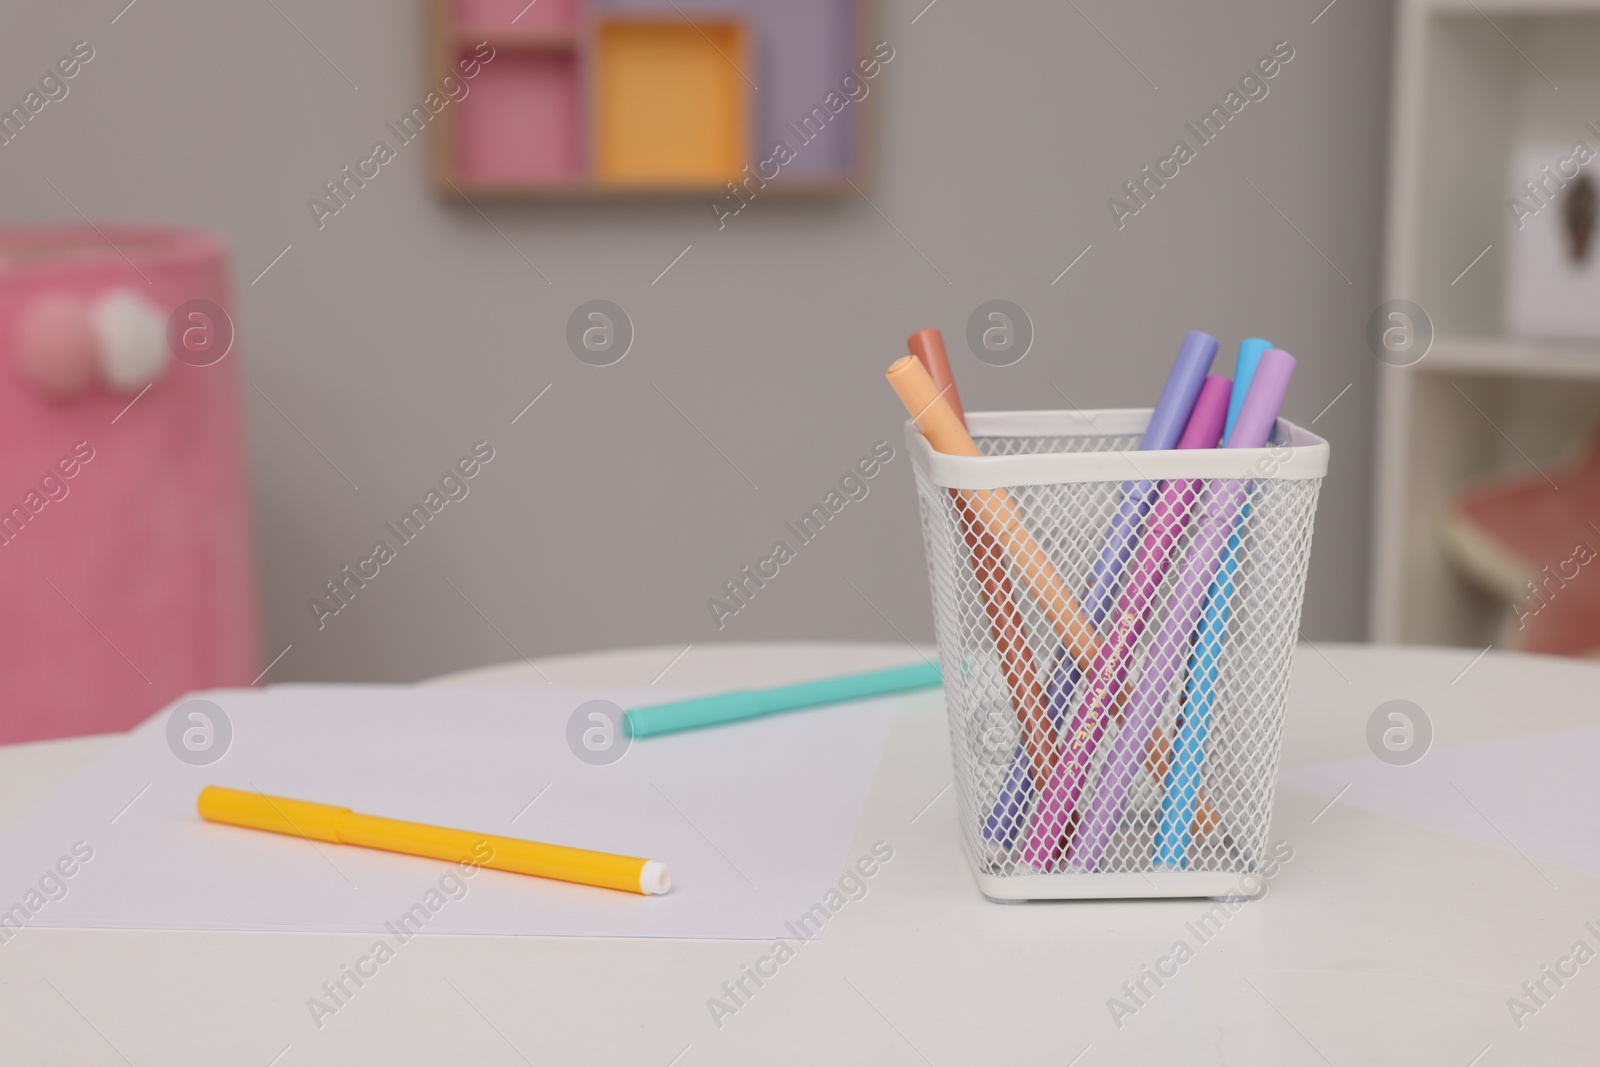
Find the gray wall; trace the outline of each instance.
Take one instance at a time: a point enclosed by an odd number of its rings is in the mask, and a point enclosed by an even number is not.
[[[404,680],[505,659],[629,644],[796,638],[931,639],[932,625],[910,473],[903,451],[871,488],[719,634],[705,602],[880,438],[898,443],[903,415],[881,374],[914,326],[944,328],[969,409],[1148,404],[1185,329],[1272,337],[1303,359],[1285,414],[1304,423],[1352,386],[1315,427],[1334,443],[1321,507],[1303,630],[1312,640],[1360,637],[1366,572],[1374,376],[1362,329],[1377,296],[1391,12],[1389,4],[1300,4],[939,1],[913,24],[925,0],[889,0],[879,30],[897,54],[876,83],[878,166],[867,195],[801,203],[760,198],[721,233],[701,201],[484,203],[486,218],[431,191],[425,144],[412,145],[319,233],[304,203],[422,95],[425,78],[420,2],[276,0],[304,37],[268,1],[141,0],[111,25],[124,0],[9,3],[0,40],[0,97],[16,97],[79,38],[98,51],[70,91],[0,153],[7,221],[74,220],[47,176],[92,217],[205,225],[230,236],[246,377],[279,405],[305,438],[251,389],[245,393],[270,656],[293,642],[274,678]],[[498,453],[470,489],[320,633],[305,602],[481,438]],[[1282,39],[1296,56],[1225,131],[1119,232],[1105,204]],[[959,340],[969,312],[993,296],[1020,303],[1037,327],[1034,352],[1006,370],[980,365]],[[622,304],[638,330],[632,353],[610,369],[580,364],[562,339],[568,313],[594,296]],[[293,249],[255,285],[249,282],[289,243]],[[547,384],[551,390],[513,426],[512,417]],[[1090,243],[1093,248],[1056,285],[1051,280]],[[694,246],[656,285],[651,281],[688,244]]]

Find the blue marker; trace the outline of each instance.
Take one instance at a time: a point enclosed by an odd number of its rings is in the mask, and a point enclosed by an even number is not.
[[[1251,504],[1247,498],[1222,553],[1217,575],[1208,590],[1207,601],[1197,630],[1194,650],[1189,660],[1182,721],[1175,734],[1169,766],[1164,782],[1160,821],[1154,848],[1155,864],[1186,869],[1202,771],[1234,590],[1242,528],[1251,513]],[[1273,347],[1269,342],[1254,339],[1241,343],[1234,396],[1248,392],[1263,352]],[[1226,433],[1231,436],[1237,409],[1231,406]],[[1247,363],[1247,347],[1266,346],[1252,351]]]
[[[1232,433],[1242,405],[1263,353],[1274,347],[1271,341],[1252,337],[1241,342],[1239,346],[1232,392],[1222,440],[1225,445]]]
[[[1239,529],[1251,510],[1247,501],[1224,548],[1218,574],[1211,585],[1189,665],[1182,722],[1177,729],[1163,791],[1160,822],[1154,848],[1156,866],[1186,868],[1201,777],[1231,605],[1240,541]]]

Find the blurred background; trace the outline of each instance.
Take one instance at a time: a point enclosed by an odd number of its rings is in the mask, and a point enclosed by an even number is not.
[[[1540,565],[1571,570],[1543,622],[1569,610],[1557,651],[1585,652],[1576,506],[1584,433],[1595,412],[1600,355],[1586,336],[1580,162],[1557,174],[1600,107],[1591,56],[1600,17],[1359,4],[866,1],[525,3],[69,0],[9,7],[0,46],[0,103],[14,110],[0,152],[6,198],[3,411],[0,504],[23,503],[46,475],[66,483],[0,549],[11,631],[10,739],[129,726],[188,688],[269,680],[407,681],[492,662],[601,648],[777,639],[932,640],[932,619],[901,410],[881,375],[918,327],[944,330],[968,409],[1148,406],[1185,331],[1271,338],[1301,360],[1284,414],[1332,442],[1303,617],[1304,638],[1521,646]],[[731,618],[709,605],[882,440],[896,451],[869,487]],[[969,317],[997,298],[1019,307],[1034,336],[1026,357],[1007,367],[979,361],[965,343]],[[714,178],[731,129],[734,150],[764,161],[776,136],[804,145],[784,176],[733,200]],[[702,100],[721,110],[688,163],[651,140],[658,124]],[[837,116],[812,144],[788,134],[816,105]],[[1507,201],[1547,163],[1557,177],[1519,213]],[[632,341],[599,357],[580,341],[592,324]],[[1534,224],[1549,226],[1544,253],[1509,247]],[[82,441],[95,453],[69,479],[60,463]],[[36,710],[65,689],[91,710]],[[837,110],[825,98],[848,74],[857,86]],[[177,360],[144,356],[158,328]],[[1194,158],[1159,178],[1181,139]]]

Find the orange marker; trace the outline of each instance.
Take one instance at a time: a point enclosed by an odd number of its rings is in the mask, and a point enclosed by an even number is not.
[[[1057,570],[1024,525],[1014,502],[1004,489],[958,491],[1000,547],[1011,560],[1068,651],[1084,671],[1091,671],[1100,643],[1095,630]],[[890,365],[885,376],[934,450],[951,455],[977,457],[982,455],[964,426],[920,362],[909,354]]]
[[[1028,643],[1022,613],[1017,607],[1004,553],[959,491],[949,490],[963,538],[971,554],[975,577],[1010,694],[1012,706],[1023,726],[1024,744],[1035,786],[1042,790],[1048,781],[1058,751],[1056,734],[1045,712],[1046,696]],[[912,335],[907,343],[960,421],[965,421],[939,330],[926,328]]]

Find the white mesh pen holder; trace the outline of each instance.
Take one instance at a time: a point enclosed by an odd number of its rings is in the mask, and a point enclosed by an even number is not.
[[[1268,828],[1291,663],[1299,622],[1317,499],[1328,456],[1327,442],[1281,419],[1268,448],[1137,452],[1149,411],[968,413],[968,426],[982,457],[935,453],[913,422],[906,423],[917,483],[950,726],[960,825],[981,891],[993,900],[1253,895]]]

